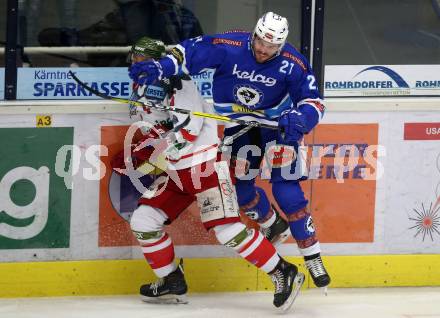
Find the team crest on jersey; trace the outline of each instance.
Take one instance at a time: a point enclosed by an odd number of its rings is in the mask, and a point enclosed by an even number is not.
[[[236,85],[234,88],[234,97],[237,103],[245,106],[252,110],[253,109],[261,104],[264,96],[264,94],[261,90],[256,87],[252,85]]]

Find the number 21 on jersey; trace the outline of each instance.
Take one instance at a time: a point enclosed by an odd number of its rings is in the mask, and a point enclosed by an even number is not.
[[[294,63],[283,60],[282,62],[282,66],[280,67],[279,72],[290,75],[294,66]]]
[[[294,63],[283,60],[282,63],[281,67],[279,68],[279,72],[289,75],[290,75],[294,66]],[[312,75],[308,75],[307,78],[309,85],[309,89],[312,90],[316,90],[317,88],[316,84],[316,80],[314,76]]]

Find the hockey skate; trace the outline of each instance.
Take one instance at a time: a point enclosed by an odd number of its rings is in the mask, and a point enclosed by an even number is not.
[[[272,203],[272,210],[276,217],[272,225],[266,228],[261,227],[261,232],[275,247],[283,243],[290,235],[290,228],[288,222],[282,218],[279,212]]]
[[[324,266],[321,258],[319,253],[313,255],[304,257],[306,266],[313,280],[315,285],[320,288],[323,288],[324,293],[327,294],[327,287],[330,283],[331,279]]]
[[[275,289],[274,299],[273,303],[275,307],[280,308],[284,312],[290,309],[300,290],[304,282],[305,278],[304,273],[298,272],[298,268],[294,265],[289,263],[282,259],[281,259],[273,271],[269,274],[273,283],[274,283]]]
[[[140,287],[140,291],[141,297],[144,302],[152,303],[175,304],[184,304],[188,303],[186,295],[188,287],[184,278],[183,266],[182,259],[179,265],[176,270],[165,277],[161,278],[155,282],[150,284],[143,285]]]

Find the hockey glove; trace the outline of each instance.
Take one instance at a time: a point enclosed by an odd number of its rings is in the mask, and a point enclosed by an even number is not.
[[[157,80],[161,80],[163,75],[162,65],[158,62],[153,60],[144,61],[132,64],[129,69],[129,77],[136,83],[140,85],[149,85],[153,83]]]
[[[291,109],[292,110],[287,110],[282,113],[279,119],[279,132],[281,140],[287,144],[291,144],[297,142],[302,139],[303,135],[308,132],[305,115],[297,110]]]

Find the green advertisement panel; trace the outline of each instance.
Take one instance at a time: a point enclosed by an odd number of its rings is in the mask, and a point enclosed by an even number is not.
[[[57,152],[63,145],[73,145],[73,127],[68,127],[64,128],[0,128],[0,249],[62,248],[69,247],[71,204],[71,190],[65,187],[63,178],[58,176],[55,171]],[[66,171],[69,170],[70,159],[65,165]]]

